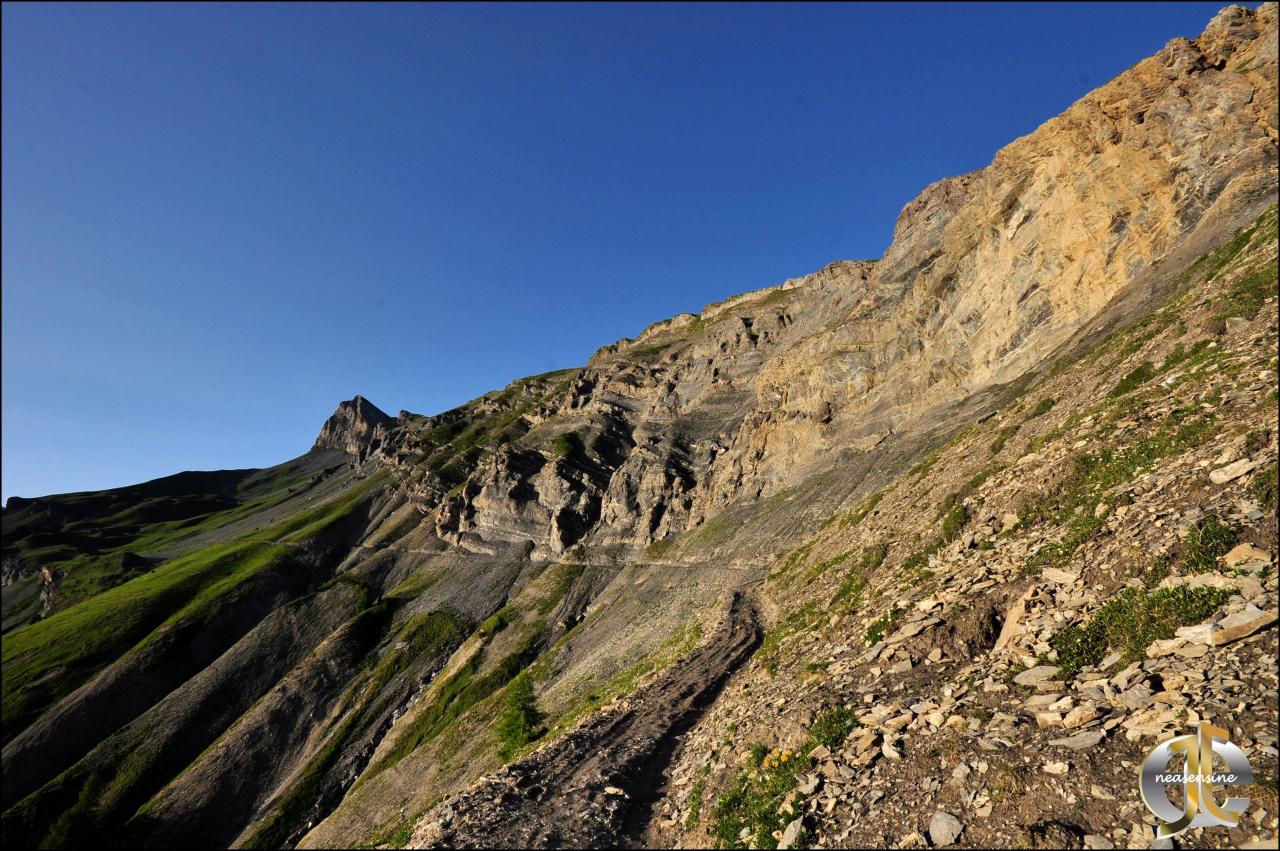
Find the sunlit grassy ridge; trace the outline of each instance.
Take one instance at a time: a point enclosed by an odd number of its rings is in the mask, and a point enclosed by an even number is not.
[[[356,508],[383,477],[379,475],[370,478],[339,498],[299,513],[278,524],[229,543],[209,547],[174,560],[38,622],[19,628],[4,638],[2,656],[3,701],[0,705],[0,722],[8,737],[22,729],[39,713],[120,656],[155,639],[164,629],[205,622],[217,612],[224,596],[255,575],[295,558],[295,544],[321,534]]]

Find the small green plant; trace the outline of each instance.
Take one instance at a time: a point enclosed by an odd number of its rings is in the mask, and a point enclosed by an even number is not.
[[[647,545],[645,554],[651,558],[659,558],[663,557],[675,542],[675,537],[670,537],[654,541]]]
[[[850,528],[858,525],[878,504],[883,498],[885,494],[884,489],[872,493],[861,501],[854,509],[838,517],[838,523],[841,528]]]
[[[1039,402],[1028,415],[1028,420],[1040,417],[1049,412],[1055,406],[1055,400],[1051,398],[1046,397]]]
[[[1249,485],[1249,493],[1259,504],[1263,509],[1273,509],[1277,504],[1277,467],[1270,466],[1255,474]]]
[[[1202,518],[1191,527],[1185,540],[1182,556],[1182,560],[1188,570],[1197,573],[1207,572],[1216,569],[1218,559],[1227,553],[1236,542],[1237,538],[1236,532],[1230,527],[1224,524],[1215,516],[1211,514]]]
[[[858,561],[858,569],[863,572],[867,572],[879,567],[884,561],[887,555],[888,549],[886,544],[879,542],[868,546],[862,552]]]
[[[1274,258],[1252,267],[1240,275],[1219,299],[1217,304],[1220,309],[1216,317],[1223,319],[1234,317],[1249,319],[1255,316],[1267,298],[1277,295],[1277,271],[1276,262]]]
[[[1109,398],[1118,398],[1131,392],[1155,376],[1156,372],[1153,365],[1150,361],[1145,361],[1122,378],[1108,394]]]
[[[553,454],[557,458],[564,459],[581,455],[584,449],[583,441],[576,431],[569,431],[556,436],[552,441]]]
[[[802,584],[808,584],[831,568],[841,565],[845,562],[853,555],[853,551],[846,551],[823,561],[805,571],[801,578]]]
[[[508,605],[499,610],[484,621],[479,628],[480,635],[490,637],[504,630],[515,618],[518,614],[518,610],[513,606]]]
[[[532,681],[526,672],[514,677],[507,688],[503,709],[497,721],[495,729],[500,745],[498,755],[505,761],[510,760],[518,750],[538,737],[543,716],[537,707]]]
[[[714,820],[710,830],[719,848],[777,848],[781,832],[790,821],[804,811],[805,797],[797,791],[799,776],[811,765],[807,755],[820,745],[837,749],[857,724],[853,711],[842,707],[825,713],[815,720],[808,739],[795,751],[769,747],[759,742],[751,744],[749,767],[740,772],[729,790],[718,801],[714,809]],[[806,830],[792,847],[807,848],[812,841],[812,837]],[[788,800],[791,807],[783,807]]]
[[[844,579],[838,588],[832,600],[832,608],[838,607],[849,610],[855,610],[861,602],[861,597],[866,585],[865,579],[860,574],[851,574]]]
[[[889,611],[871,623],[864,633],[864,641],[869,646],[873,645],[882,640],[887,632],[893,627],[904,612],[896,603]]]
[[[941,549],[945,542],[940,538],[935,540],[923,549],[909,555],[900,566],[898,573],[904,583],[910,586],[917,585],[933,577],[933,571],[928,567],[930,557]]]
[[[775,628],[766,633],[757,652],[757,656],[771,676],[775,674],[780,660],[781,645],[786,638],[800,631],[808,629],[819,617],[815,603],[811,603],[790,613],[780,621]]]
[[[1008,441],[1020,428],[1020,424],[1015,423],[1011,425],[1006,426],[999,431],[989,447],[992,454],[997,454],[1001,451]]]
[[[847,737],[859,725],[854,710],[844,706],[835,709],[825,712],[815,720],[810,730],[810,734],[817,744],[825,746],[830,750],[834,751],[842,745]]]
[[[956,539],[969,519],[967,510],[962,504],[956,504],[944,515],[942,526],[942,536],[944,541],[950,542]]]
[[[696,829],[700,823],[704,794],[711,765],[709,763],[704,765],[698,778],[691,790],[690,800],[684,823],[684,830],[689,831]]]
[[[1176,586],[1144,593],[1136,588],[1124,588],[1094,614],[1087,622],[1070,626],[1056,634],[1049,643],[1058,653],[1059,678],[1069,680],[1085,668],[1099,663],[1109,647],[1121,652],[1126,663],[1145,658],[1145,650],[1153,641],[1171,638],[1178,627],[1199,623],[1212,614],[1231,594],[1231,590],[1205,587]]]

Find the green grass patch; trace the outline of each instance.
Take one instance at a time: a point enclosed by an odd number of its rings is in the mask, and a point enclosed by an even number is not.
[[[1103,521],[1094,517],[1094,510],[1108,490],[1132,481],[1141,471],[1152,468],[1160,459],[1200,446],[1217,434],[1218,426],[1212,415],[1201,411],[1197,405],[1192,404],[1175,410],[1152,434],[1126,447],[1117,448],[1107,447],[1093,453],[1082,453],[1074,459],[1072,470],[1056,492],[1045,497],[1024,510],[1020,522],[1024,528],[1040,522],[1058,523],[1065,530],[1062,540],[1041,549],[1026,565],[1023,573],[1034,574],[1040,567],[1062,564],[1103,525]]]
[[[779,845],[777,835],[791,821],[806,811],[806,797],[797,791],[799,776],[812,766],[808,754],[821,744],[833,749],[838,748],[857,724],[850,709],[842,707],[823,714],[814,722],[808,739],[794,751],[777,748],[769,749],[762,743],[753,743],[749,766],[741,771],[730,788],[715,804],[710,832],[719,848],[752,848],[775,849]],[[809,831],[803,831],[793,848],[808,848],[814,838]],[[783,811],[784,802],[791,802],[791,812]]]
[[[1124,664],[1145,658],[1145,650],[1153,641],[1171,638],[1179,627],[1198,624],[1208,617],[1232,595],[1230,589],[1179,586],[1145,593],[1135,588],[1125,588],[1115,595],[1085,623],[1069,626],[1050,639],[1050,645],[1058,653],[1059,679],[1071,680],[1083,669],[1097,665],[1110,647],[1122,653]]]
[[[891,609],[868,626],[864,634],[864,641],[869,647],[882,640],[889,631],[893,628],[904,613],[903,609],[895,603]]]
[[[991,454],[997,454],[1003,449],[1007,442],[1021,427],[1021,423],[1015,423],[1004,427],[999,430],[989,447]]]
[[[880,541],[864,548],[857,563],[858,570],[864,573],[872,571],[882,565],[888,553],[888,546]]]
[[[571,728],[584,716],[616,699],[632,693],[641,678],[653,672],[664,670],[688,654],[697,644],[703,633],[701,624],[696,623],[679,628],[659,647],[632,665],[619,671],[605,682],[597,686],[591,686],[560,715],[549,727],[548,735],[555,736]]]
[[[942,539],[948,543],[955,540],[960,534],[969,518],[967,509],[961,504],[953,505],[943,518],[942,525]]]
[[[415,717],[393,748],[367,775],[371,777],[394,765],[419,747],[431,741],[474,705],[503,687],[537,658],[545,636],[545,623],[537,622],[528,632],[517,649],[505,657],[487,674],[478,676],[477,654],[442,684],[430,705]]]
[[[502,631],[520,616],[520,610],[513,605],[506,605],[490,616],[483,622],[478,629],[479,634],[486,638],[492,637]]]
[[[843,564],[853,556],[853,551],[846,551],[816,564],[812,566],[802,574],[800,580],[802,584],[808,584],[832,568]]]
[[[1235,530],[1222,522],[1214,515],[1210,514],[1197,521],[1189,530],[1184,542],[1182,553],[1182,560],[1189,572],[1202,573],[1216,570],[1218,566],[1218,559],[1229,551],[1235,544],[1238,537]]]
[[[866,581],[861,575],[851,574],[844,579],[832,599],[832,606],[849,611],[855,610],[859,607],[866,585]]]
[[[663,539],[654,541],[647,545],[646,550],[646,555],[650,558],[663,558],[675,543],[675,537],[669,537]]]
[[[551,442],[553,456],[560,459],[565,459],[582,455],[585,449],[582,439],[576,431],[569,431],[556,436]]]
[[[291,548],[270,544],[242,543],[211,547],[167,563],[155,571],[143,575],[6,635],[3,644],[3,728],[9,736],[24,728],[46,708],[124,654],[163,625],[189,612],[192,617],[214,606],[221,595],[260,572],[291,560]]]
[[[1147,382],[1157,374],[1153,364],[1149,361],[1145,361],[1123,377],[1108,393],[1109,398],[1117,398],[1131,392]]]
[[[1277,467],[1269,466],[1255,474],[1249,484],[1249,493],[1263,509],[1274,509],[1277,504]]]
[[[873,511],[886,494],[886,490],[882,489],[872,493],[865,498],[853,509],[838,517],[839,528],[851,528],[860,524],[865,517]]]
[[[820,616],[815,603],[811,603],[789,613],[771,630],[767,632],[756,652],[756,657],[771,675],[775,675],[781,659],[781,648],[785,639],[797,633],[808,629],[815,625]]]
[[[466,623],[447,611],[434,611],[414,615],[403,625],[391,641],[392,649],[379,660],[369,677],[351,688],[342,700],[357,706],[308,763],[245,844],[245,848],[278,848],[283,846],[324,790],[324,782],[337,761],[353,742],[356,734],[389,708],[387,700],[376,701],[388,682],[406,669],[409,662],[425,653],[441,654],[462,641]],[[387,618],[393,605],[387,601],[377,607],[382,612],[370,611],[358,616],[370,621],[365,642],[376,641],[382,631],[376,622]]]
[[[1027,420],[1037,418],[1049,412],[1055,406],[1055,400],[1051,398],[1045,398],[1040,400],[1028,415]]]
[[[706,785],[711,768],[710,763],[705,763],[702,768],[696,781],[691,789],[690,799],[683,825],[686,831],[693,831],[700,825]]]

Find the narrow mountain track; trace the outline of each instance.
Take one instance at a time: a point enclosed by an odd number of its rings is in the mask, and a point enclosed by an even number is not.
[[[659,678],[611,710],[597,715],[552,744],[511,765],[428,813],[415,832],[414,846],[538,848],[553,847],[623,847],[637,844],[644,834],[678,739],[717,695],[733,671],[750,657],[762,637],[756,607],[744,593],[735,591],[725,617],[710,638]]]

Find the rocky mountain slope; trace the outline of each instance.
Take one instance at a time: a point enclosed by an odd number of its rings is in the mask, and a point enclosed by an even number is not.
[[[889,250],[877,261],[848,261],[667,320],[598,351],[583,368],[529,377],[444,414],[388,416],[362,397],[341,404],[306,455],[271,470],[186,474],[118,491],[11,501],[4,511],[3,840],[20,847],[98,841],[161,846],[550,845],[1089,845],[1146,843],[1153,821],[1136,795],[1136,765],[1158,738],[1203,716],[1229,728],[1254,765],[1253,806],[1238,829],[1185,833],[1181,844],[1263,841],[1276,837],[1276,371],[1277,11],[1225,8],[1196,40],[1179,39],[998,153],[989,168],[932,185],[902,211]]]

